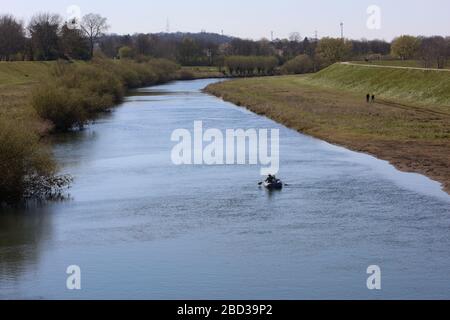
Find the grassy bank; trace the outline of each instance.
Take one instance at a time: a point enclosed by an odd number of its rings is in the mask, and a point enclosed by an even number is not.
[[[44,62],[0,62],[0,119],[7,121],[17,121],[24,125],[33,131],[42,133],[48,130],[48,124],[38,117],[30,102],[31,100],[31,93],[36,84],[47,79],[51,69],[54,63]]]
[[[32,94],[36,88],[44,83],[48,84],[54,74],[56,68],[57,62],[0,62],[0,119],[7,121],[17,121],[40,135],[46,135],[52,126],[51,122],[47,121],[39,116],[32,105]],[[149,85],[170,80],[181,80],[224,77],[223,73],[216,67],[177,67],[177,71],[173,71],[173,64],[168,71],[160,67],[155,71],[156,75],[151,76],[150,80],[140,79],[138,73],[143,71],[142,65],[130,64],[110,60],[103,63],[109,65],[103,66],[108,70],[115,66],[114,70],[115,74],[122,74],[127,87],[135,87],[145,85]],[[83,62],[77,62],[65,69],[80,69],[80,65],[87,65]],[[161,64],[162,60],[155,60],[154,64]],[[139,70],[132,70],[136,68]]]
[[[395,69],[388,74],[381,70],[371,70],[345,65],[332,67],[317,74],[305,76],[289,76],[266,78],[257,78],[229,81],[209,86],[207,91],[226,100],[246,107],[253,112],[264,115],[299,131],[354,150],[368,153],[389,161],[401,170],[422,173],[444,184],[446,191],[450,191],[450,118],[448,90],[450,74],[424,74],[406,71],[400,75]],[[366,92],[374,92],[385,100],[372,104],[367,104],[365,98]],[[429,90],[437,96],[430,94]]]
[[[0,171],[2,175],[0,182],[0,203],[15,202],[24,197],[58,194],[58,188],[67,184],[70,179],[57,176],[57,168],[47,147],[39,137],[54,131],[63,131],[81,127],[88,121],[95,118],[97,113],[106,111],[121,101],[127,89],[156,84],[179,78],[179,66],[167,60],[152,59],[142,63],[131,61],[116,61],[105,59],[97,59],[91,62],[54,62],[50,63],[36,62],[28,62],[0,63]]]
[[[371,65],[387,66],[402,67],[406,67],[421,68],[425,67],[423,61],[419,60],[373,60],[369,62],[363,61],[355,61],[351,63],[366,65],[368,64]],[[445,68],[446,69],[450,69],[450,62],[449,60]],[[436,63],[434,64],[433,64],[432,68],[437,68],[437,63]]]
[[[426,107],[430,105],[435,109],[439,109],[450,113],[450,72],[443,71],[439,72],[435,71],[427,71],[411,69],[380,68],[350,65],[336,64],[311,76],[308,80],[311,83],[319,86],[348,91],[364,95],[366,93],[373,93],[382,99]]]

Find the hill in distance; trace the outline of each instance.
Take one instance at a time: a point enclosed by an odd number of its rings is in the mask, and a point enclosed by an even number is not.
[[[231,42],[235,38],[230,36],[223,35],[215,33],[202,32],[198,33],[180,32],[170,33],[166,33],[160,32],[162,33],[155,33],[153,34],[164,40],[175,41],[181,41],[186,38],[190,38],[196,41],[203,42],[207,42],[219,45]]]

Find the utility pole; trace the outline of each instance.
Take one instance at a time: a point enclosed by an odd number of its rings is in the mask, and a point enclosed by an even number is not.
[[[344,37],[344,23],[342,22],[340,23],[341,29],[341,38],[343,41]]]
[[[271,31],[271,40],[273,43],[274,39],[274,31]]]
[[[167,18],[166,23],[166,33],[170,33],[170,23],[169,18]]]
[[[319,31],[315,30],[315,34],[314,37],[315,41],[318,41],[318,32]]]

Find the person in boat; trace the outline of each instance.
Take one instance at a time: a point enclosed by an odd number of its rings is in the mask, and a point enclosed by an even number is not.
[[[276,181],[276,177],[273,175],[269,174],[266,180],[266,183],[275,183]]]

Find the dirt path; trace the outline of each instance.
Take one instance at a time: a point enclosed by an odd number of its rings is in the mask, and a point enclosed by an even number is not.
[[[377,68],[382,68],[411,70],[433,71],[446,72],[450,72],[450,69],[443,69],[429,68],[411,67],[391,66],[376,65],[364,64],[360,64],[348,62],[341,62],[340,64],[346,65],[359,66]]]
[[[416,112],[425,114],[430,115],[438,116],[442,117],[442,116],[450,119],[450,114],[448,113],[438,111],[429,109],[422,107],[418,107],[399,103],[385,100],[383,99],[378,99],[378,102],[382,104],[390,107],[403,109],[408,111],[412,111],[412,110]]]

